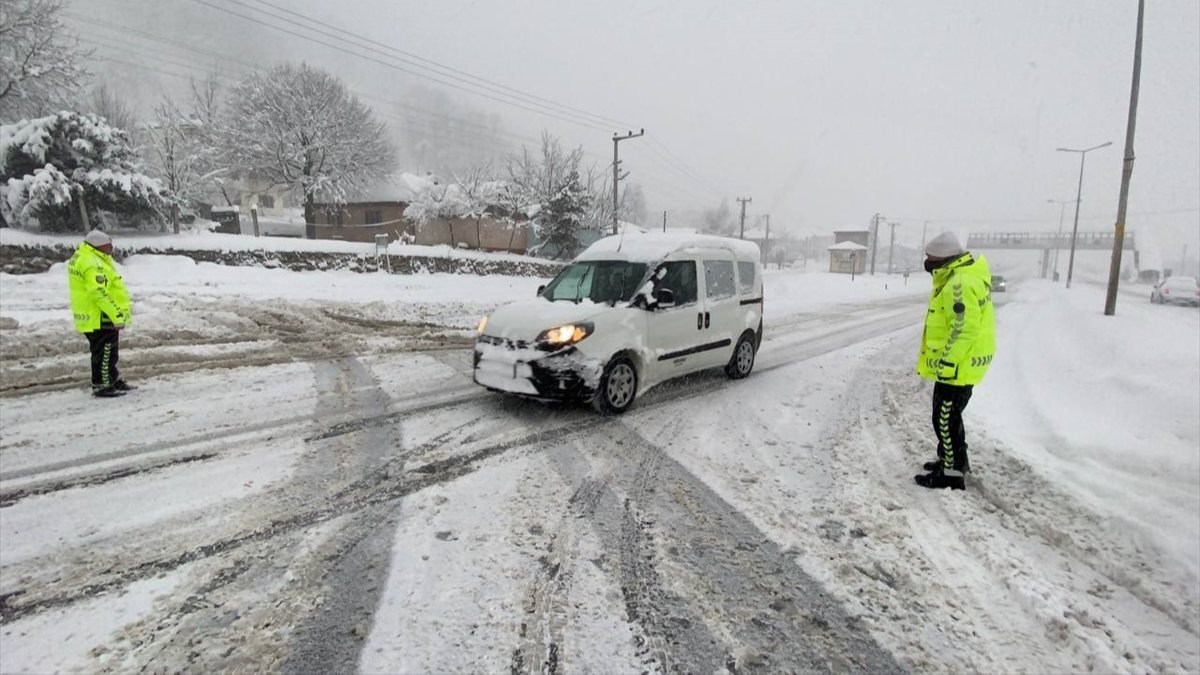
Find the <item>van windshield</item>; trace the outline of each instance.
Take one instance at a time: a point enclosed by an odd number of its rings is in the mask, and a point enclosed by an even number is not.
[[[643,282],[648,268],[648,264],[622,261],[586,261],[573,263],[564,268],[559,274],[542,292],[542,297],[552,301],[569,301],[578,302],[585,300],[597,303],[615,304],[619,302],[628,302]]]

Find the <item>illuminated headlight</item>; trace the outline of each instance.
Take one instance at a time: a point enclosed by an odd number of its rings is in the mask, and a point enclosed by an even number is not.
[[[486,315],[481,318],[477,327],[477,334],[482,335],[487,325],[488,318]]]
[[[576,344],[590,335],[594,329],[593,324],[584,322],[564,325],[555,327],[542,332],[537,338],[537,342],[556,347],[561,347]]]

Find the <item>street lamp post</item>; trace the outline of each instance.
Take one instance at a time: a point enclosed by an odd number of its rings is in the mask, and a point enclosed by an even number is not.
[[[1064,152],[1070,152],[1079,153],[1081,158],[1080,172],[1078,186],[1073,228],[1071,242],[1067,280],[1066,281],[1066,288],[1070,288],[1073,275],[1073,266],[1075,254],[1082,186],[1085,159],[1088,152],[1111,145],[1110,141],[1103,144],[1084,149],[1075,149],[1059,147],[1055,151]]]
[[[1074,200],[1055,200],[1051,199],[1046,202],[1060,205],[1060,215],[1058,231],[1056,236],[1055,245],[1055,250],[1052,274],[1052,280],[1057,282],[1058,278],[1058,266],[1059,252],[1061,248],[1061,238],[1065,213],[1065,206]]]

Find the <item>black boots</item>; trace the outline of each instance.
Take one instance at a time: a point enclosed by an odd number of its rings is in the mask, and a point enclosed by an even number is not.
[[[941,458],[923,463],[923,468],[927,473],[914,476],[915,482],[920,486],[933,489],[941,489],[948,488],[960,490],[965,489],[964,473],[970,473],[970,467],[965,450],[956,453],[954,469],[945,469]]]
[[[919,474],[914,477],[915,482],[922,487],[933,489],[943,489],[947,488],[959,490],[965,490],[965,482],[962,472],[952,471],[947,473],[939,469],[925,474]]]
[[[129,392],[137,389],[137,387],[128,383],[121,378],[113,385],[106,387],[101,387],[97,385],[93,385],[93,396],[100,398],[110,398],[123,396]]]

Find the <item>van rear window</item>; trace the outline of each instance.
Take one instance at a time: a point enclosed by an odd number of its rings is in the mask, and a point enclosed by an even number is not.
[[[753,293],[756,286],[756,265],[751,262],[739,262],[737,264],[739,277],[738,282],[739,293],[743,295],[748,295]]]

